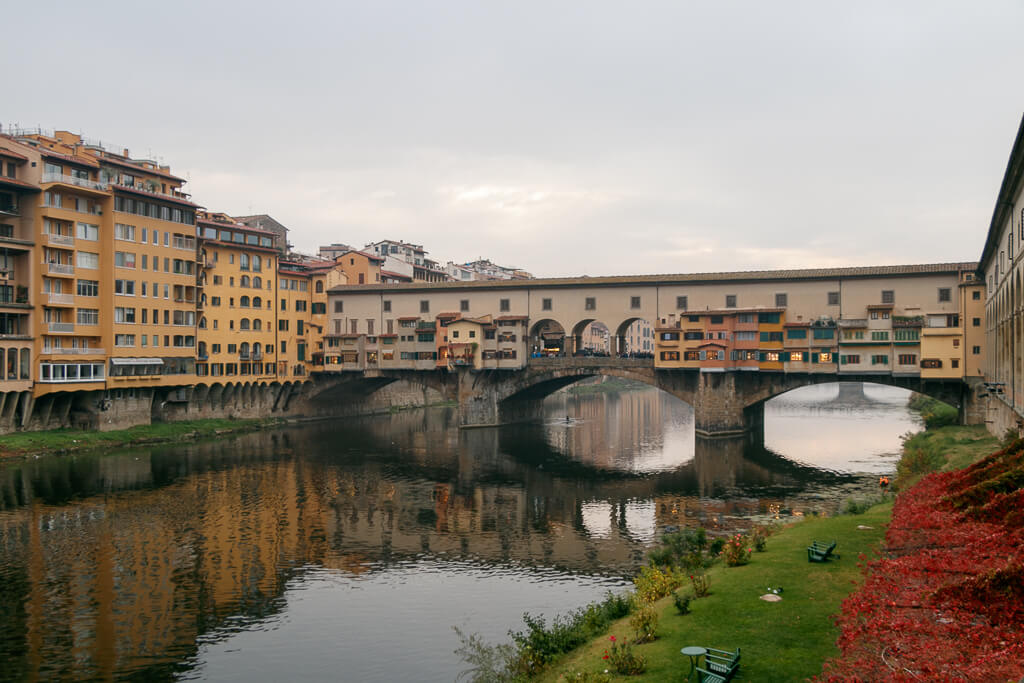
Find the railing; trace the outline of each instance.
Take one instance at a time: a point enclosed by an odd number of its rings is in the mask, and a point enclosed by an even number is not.
[[[74,266],[70,264],[52,263],[47,263],[47,273],[54,274],[74,275]]]
[[[42,182],[45,183],[57,182],[99,191],[107,191],[109,188],[109,183],[71,176],[61,174],[52,172],[44,172],[42,175]]]
[[[63,246],[73,246],[75,243],[75,239],[72,235],[67,235],[51,233],[45,233],[48,243]]]
[[[239,353],[239,359],[245,361],[250,360],[250,352],[246,351],[242,351],[240,352]]]
[[[105,355],[105,349],[92,347],[86,348],[69,348],[44,346],[42,353],[47,354],[87,355]]]
[[[254,360],[262,360],[263,358],[263,352],[261,351],[253,351],[251,354],[251,359]]]
[[[553,357],[528,358],[528,366],[549,367],[634,367],[638,368],[653,367],[654,363],[653,358],[628,358],[606,357],[578,357],[557,356]]]
[[[44,292],[47,296],[48,304],[65,305],[73,305],[75,301],[73,294],[64,293]]]
[[[2,204],[0,207],[0,213],[10,216],[19,216],[20,214],[18,207],[12,204]]]
[[[194,251],[196,246],[196,240],[192,238],[173,237],[172,244],[174,248]]]
[[[74,323],[66,322],[50,322],[48,325],[48,333],[74,333]]]

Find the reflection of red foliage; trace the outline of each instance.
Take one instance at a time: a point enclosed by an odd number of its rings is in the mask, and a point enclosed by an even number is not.
[[[1017,680],[1024,674],[1024,487],[1024,442],[1018,442],[960,472],[931,475],[898,497],[882,557],[867,564],[865,585],[846,599],[837,622],[841,629],[838,645],[842,656],[828,662],[818,681],[890,680],[894,681]]]

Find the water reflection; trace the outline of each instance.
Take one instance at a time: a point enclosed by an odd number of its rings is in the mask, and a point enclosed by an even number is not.
[[[823,440],[845,440],[823,403],[768,411],[772,448],[787,437],[771,430],[803,414],[800,440],[786,456],[744,440],[694,440],[689,408],[656,391],[553,399],[544,421],[497,430],[457,430],[451,410],[408,411],[391,416],[243,435],[229,440],[12,463],[0,469],[0,656],[7,679],[236,677],[272,681],[301,668],[315,678],[336,678],[342,669],[362,680],[451,680],[459,669],[449,625],[458,623],[496,638],[517,624],[522,610],[562,612],[597,597],[640,563],[646,547],[664,526],[696,526],[728,531],[772,506],[799,513],[832,510],[843,495],[866,485],[867,478],[818,457],[815,428],[825,425]],[[886,447],[892,450],[905,412],[891,406],[870,424],[893,432]]]

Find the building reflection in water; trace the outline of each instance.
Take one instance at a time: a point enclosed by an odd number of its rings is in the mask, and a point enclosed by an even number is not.
[[[282,609],[287,582],[313,566],[360,577],[410,558],[437,556],[491,564],[553,567],[573,572],[629,573],[642,561],[646,548],[663,528],[699,525],[724,532],[747,523],[744,518],[778,508],[799,513],[833,510],[839,499],[823,492],[846,490],[864,479],[787,459],[742,439],[709,441],[692,437],[692,411],[656,391],[555,399],[546,420],[500,429],[457,430],[451,410],[410,411],[379,418],[247,434],[221,441],[13,463],[0,469],[0,659],[12,679],[169,677],[188,665],[205,633],[239,630]]]

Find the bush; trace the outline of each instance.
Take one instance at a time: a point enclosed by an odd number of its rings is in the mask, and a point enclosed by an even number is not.
[[[919,411],[927,429],[936,429],[943,426],[957,424],[959,420],[958,409],[950,405],[924,395],[914,393],[907,405],[912,409]]]
[[[750,560],[752,549],[748,538],[740,534],[736,534],[726,541],[722,551],[722,557],[726,565],[731,567],[743,565],[747,564]]]
[[[757,552],[764,552],[766,548],[766,537],[765,528],[760,526],[756,526],[752,529],[751,536],[752,545]]]
[[[682,579],[671,567],[664,570],[652,567],[643,567],[634,579],[637,598],[642,602],[649,603],[666,596],[681,585]]]
[[[854,515],[860,515],[865,513],[869,510],[876,504],[881,501],[877,498],[871,499],[848,499],[842,504],[841,511],[843,514]]]
[[[646,668],[646,661],[644,657],[633,652],[631,645],[625,642],[620,643],[613,634],[610,638],[611,644],[611,649],[604,652],[603,659],[620,675],[637,675],[643,673]]]
[[[680,615],[687,615],[690,611],[689,605],[693,597],[688,594],[677,592],[672,592],[673,602]]]
[[[706,597],[710,591],[710,581],[708,576],[702,572],[690,574],[690,580],[694,590],[694,594],[696,598]]]
[[[647,603],[642,605],[631,615],[629,623],[634,633],[635,642],[640,643],[649,642],[655,640],[655,633],[659,620],[658,612],[654,608],[652,604]]]
[[[709,546],[709,552],[711,555],[716,557],[720,555],[725,545],[726,541],[724,538],[716,538],[712,540]]]

